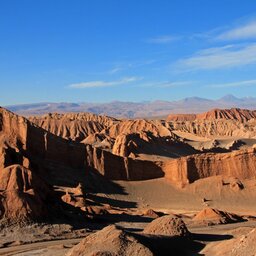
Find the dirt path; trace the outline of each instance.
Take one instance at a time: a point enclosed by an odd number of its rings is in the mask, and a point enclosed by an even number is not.
[[[67,250],[82,240],[82,238],[75,238],[77,239],[58,240],[42,242],[35,243],[22,245],[18,246],[14,246],[3,248],[0,249],[0,255],[10,256],[13,255],[41,255],[36,253],[33,254],[33,251],[38,251],[36,250],[44,249],[46,254],[48,249],[49,250],[53,250],[62,251],[62,254],[59,255],[63,255],[63,251]],[[57,255],[57,253],[55,254],[53,255]]]

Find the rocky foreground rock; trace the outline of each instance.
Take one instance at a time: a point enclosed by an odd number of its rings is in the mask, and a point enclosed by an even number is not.
[[[205,208],[196,215],[193,219],[195,222],[208,225],[225,224],[239,222],[241,222],[245,220],[240,216],[236,214],[231,213],[208,207],[206,208]]]
[[[175,236],[188,237],[190,234],[183,220],[176,216],[168,215],[166,216],[160,217],[154,220],[146,226],[144,230],[143,229],[143,233],[148,234],[162,236]]]
[[[67,254],[67,256],[111,256],[118,256],[116,255],[125,256],[135,255],[142,256],[153,256],[154,254],[146,247],[130,234],[129,234],[113,225],[111,225],[94,234],[90,235],[84,239],[77,245],[72,248]]]
[[[144,256],[153,255],[187,255],[187,251],[192,251],[191,246],[193,246],[193,242],[189,237],[190,233],[187,229],[185,224],[182,219],[174,216],[164,216],[153,221],[146,227],[142,233],[138,234],[125,231],[113,225],[108,226],[100,231],[88,236],[70,250],[67,254],[67,256],[88,256],[95,255],[114,256],[119,255],[123,256],[138,255]],[[160,246],[160,241],[164,243]],[[195,247],[194,251],[196,251]]]

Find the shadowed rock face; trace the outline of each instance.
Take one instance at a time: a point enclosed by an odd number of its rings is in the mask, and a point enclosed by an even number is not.
[[[70,167],[79,168],[84,167],[84,156],[83,145],[75,143],[69,142],[50,133],[38,127],[24,118],[16,115],[0,107],[0,116],[2,121],[0,139],[0,147],[7,157],[0,162],[0,166],[5,167],[11,164],[23,164],[24,158],[34,161],[39,159],[56,162]]]
[[[189,145],[181,141],[177,136],[173,134],[170,136],[155,136],[150,132],[138,132],[137,133],[125,134],[121,134],[116,137],[115,142],[112,149],[112,153],[120,156],[127,157],[135,157],[141,154],[148,155],[148,156],[152,155],[168,157],[175,158],[186,155],[198,153],[195,149]]]
[[[8,167],[1,170],[0,175],[0,199],[1,209],[1,218],[12,221],[14,220],[17,222],[30,219],[36,219],[48,216],[47,205],[47,199],[52,193],[52,191],[48,185],[38,176],[34,173],[22,166],[18,165],[12,165]]]
[[[47,209],[53,196],[49,196],[53,190],[46,184],[49,180],[54,183],[54,180],[50,179],[50,169],[55,172],[61,174],[61,169],[64,165],[67,168],[85,168],[85,146],[67,141],[52,134],[30,123],[27,119],[18,116],[2,108],[0,108],[0,177],[1,203],[1,217],[12,222],[18,222],[23,220],[44,218],[48,214]]]
[[[86,166],[92,167],[107,177],[114,179],[146,179],[159,177],[163,175],[160,168],[154,163],[149,161],[142,161],[125,158],[113,155],[112,153],[98,149],[88,145],[81,144],[66,140],[60,137],[54,135],[31,123],[26,119],[18,116],[2,108],[0,115],[3,122],[0,143],[2,152],[0,166],[3,168],[12,164],[19,164],[29,166],[31,162],[35,165],[52,163],[61,165],[72,168],[82,168],[86,169]]]
[[[165,176],[158,163],[148,161],[138,160],[130,158],[118,156],[106,151],[87,145],[86,147],[87,157],[87,165],[96,170],[104,176],[110,179],[115,180],[141,180],[157,178]]]

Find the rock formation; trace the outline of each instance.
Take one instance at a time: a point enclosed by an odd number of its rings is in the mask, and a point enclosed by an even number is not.
[[[206,137],[213,138],[226,136],[231,137],[235,137],[252,138],[256,136],[256,120],[252,119],[247,122],[241,123],[236,120],[226,120],[220,119],[222,120],[196,120],[191,122],[189,121],[183,121],[169,122],[170,127],[174,131],[179,131],[196,135],[202,137]]]
[[[34,116],[29,118],[29,120],[37,125],[50,132],[58,136],[80,142],[92,134],[98,133],[107,128],[111,126],[119,120],[110,117],[97,115],[89,113],[70,113],[64,114],[51,113],[41,116]]]
[[[89,167],[97,171],[104,176],[110,179],[115,180],[141,180],[157,178],[165,176],[159,164],[151,161],[133,159],[131,158],[114,155],[110,152],[95,148],[90,145],[86,146],[87,157],[86,161]]]
[[[235,108],[230,108],[232,109],[215,109],[199,114],[171,114],[167,117],[166,121],[184,121],[205,120],[217,120],[221,119],[228,120],[235,120],[241,122],[245,122],[251,119],[255,119],[256,117],[256,110],[252,110]]]
[[[242,232],[242,234],[236,235],[235,238],[220,242],[213,246],[206,247],[202,252],[203,255],[211,255],[220,256],[224,255],[231,256],[240,256],[255,255],[256,249],[256,229],[254,228],[249,228],[245,230],[247,231]],[[236,230],[234,230],[234,233],[236,233]]]
[[[136,255],[141,256],[153,256],[153,253],[146,247],[142,244],[135,238],[131,235],[113,225],[111,225],[99,231],[94,234],[88,236],[75,246],[68,252],[67,256],[87,256],[91,255],[117,256],[115,255],[124,256]]]
[[[51,188],[47,183],[54,185],[57,179],[52,174],[56,176],[60,176],[62,167],[73,169],[80,169],[85,167],[85,146],[65,140],[54,135],[31,123],[27,119],[18,116],[0,107],[0,179],[1,201],[1,218],[14,222],[22,220],[37,219],[44,218],[47,214],[47,209],[54,199]]]
[[[189,121],[189,122],[193,121],[197,119],[197,115],[195,114],[171,114],[167,116],[166,121],[169,122],[182,122]]]
[[[0,107],[0,148],[3,153],[1,157],[0,167],[2,168],[12,164],[21,164],[25,163],[28,165],[31,161],[35,162],[40,159],[54,162],[74,168],[80,168],[84,167],[84,148],[81,144],[70,142],[54,135],[31,123],[26,119],[16,115]]]
[[[0,170],[0,203],[1,209],[0,218],[11,222],[13,221],[17,222],[24,221],[32,219],[34,220],[46,217],[48,214],[47,201],[52,195],[52,191],[50,187],[35,173],[24,167],[19,165],[11,165]]]
[[[223,224],[239,222],[244,221],[242,217],[235,214],[230,213],[211,208],[208,207],[199,212],[192,220],[198,223],[209,225]]]
[[[116,137],[115,142],[112,149],[112,153],[120,156],[127,157],[132,157],[132,155],[146,154],[147,155],[155,155],[168,157],[175,157],[182,156],[198,152],[193,148],[187,144],[179,140],[176,135],[161,137],[162,136],[157,137],[153,135],[149,132],[142,132],[127,134],[121,134]]]
[[[161,212],[155,211],[152,209],[148,209],[141,215],[143,216],[153,218],[158,218],[164,216],[165,214]]]
[[[230,108],[232,109],[216,109],[200,114],[199,113],[196,117],[196,119],[208,120],[215,119],[236,120],[240,122],[244,122],[254,118],[256,118],[256,111],[248,110],[248,109]]]
[[[1,108],[0,113],[0,168],[3,169],[11,165],[16,164],[23,166],[27,169],[39,176],[46,178],[54,185],[55,180],[59,180],[61,175],[60,166],[66,169],[79,169],[84,170],[85,175],[92,169],[106,177],[113,180],[143,180],[164,177],[172,181],[176,184],[187,184],[198,179],[218,175],[232,176],[241,179],[254,178],[256,166],[255,155],[255,149],[235,151],[231,153],[219,154],[213,153],[189,155],[195,152],[178,139],[164,124],[159,121],[136,120],[120,121],[106,117],[98,117],[94,115],[71,114],[63,115],[49,115],[50,123],[54,120],[73,120],[74,124],[77,119],[87,123],[96,120],[101,126],[107,127],[102,132],[100,144],[106,139],[114,141],[112,152],[98,148],[93,145],[86,145],[59,137],[45,130],[30,122],[26,119]],[[169,160],[166,158],[158,161],[142,160],[128,156],[144,153],[153,154],[160,148],[164,151],[163,155],[170,157],[172,152],[176,154],[177,159]],[[180,157],[182,152],[187,152],[188,156]],[[241,188],[239,184],[235,182],[233,187]],[[72,201],[71,198],[64,198],[64,201]],[[80,133],[75,128],[73,134]]]
[[[157,137],[162,136],[160,137],[168,136],[172,136],[173,134],[170,130],[163,125],[162,122],[156,120],[154,121],[147,120],[141,119],[138,119],[134,120],[125,120],[116,124],[112,126],[106,131],[109,136],[113,138],[115,138],[120,134],[130,134],[140,132],[149,132],[153,135]]]
[[[230,136],[251,138],[256,136],[256,130],[255,126],[256,122],[256,110],[253,111],[245,109],[240,109],[234,108],[232,109],[215,109],[208,112],[203,113],[195,115],[196,114],[172,114],[167,117],[167,121],[172,129],[172,130],[190,133],[203,137]]]
[[[214,153],[198,154],[167,161],[163,162],[162,169],[165,173],[165,177],[173,182],[186,184],[194,181],[200,179],[212,176],[222,175],[227,176],[233,176],[240,179],[250,179],[256,177],[256,149],[249,149],[247,150],[242,150],[236,151],[229,153]]]
[[[154,235],[171,236],[178,236],[185,237],[191,235],[182,219],[178,217],[170,215],[168,215],[156,219],[154,220],[150,223],[144,228],[143,233],[148,234]]]

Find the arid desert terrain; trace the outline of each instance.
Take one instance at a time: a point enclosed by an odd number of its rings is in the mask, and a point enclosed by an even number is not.
[[[24,117],[17,115],[4,108],[0,109],[0,255],[67,255],[71,256],[86,255],[90,256],[139,255],[256,255],[256,111],[236,108],[228,109],[213,109],[207,112],[196,114],[170,114],[164,118],[138,119],[117,118],[89,113],[53,113]]]

